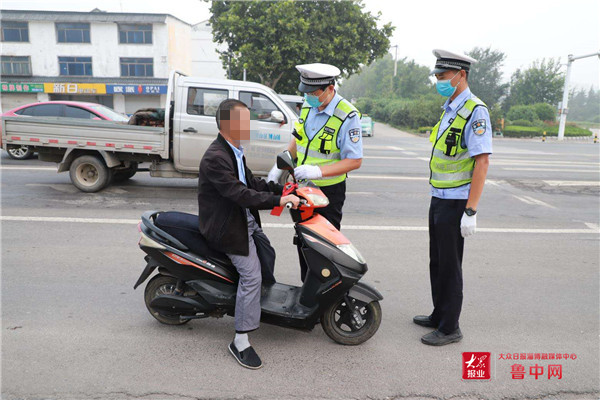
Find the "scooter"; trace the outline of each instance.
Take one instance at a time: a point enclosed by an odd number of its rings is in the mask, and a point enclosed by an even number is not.
[[[325,333],[336,342],[345,345],[358,345],[372,337],[380,326],[382,315],[380,304],[384,297],[373,287],[360,281],[367,271],[367,265],[360,253],[342,233],[314,210],[328,205],[329,201],[320,189],[310,181],[298,183],[293,176],[295,163],[290,153],[286,150],[277,157],[278,168],[289,171],[293,181],[286,183],[283,195],[293,193],[301,199],[299,207],[293,210],[291,203],[286,204],[294,223],[294,241],[306,263],[308,270],[301,287],[277,283],[262,286],[261,298],[261,321],[279,326],[311,331],[319,321]],[[238,276],[236,269],[227,256],[215,249],[210,248],[198,230],[198,216],[184,213],[148,211],[144,213],[138,226],[141,235],[139,246],[145,253],[146,266],[134,287],[138,287],[158,268],[158,273],[147,283],[144,295],[146,307],[154,318],[163,324],[178,325],[187,323],[193,319],[212,317],[234,316]],[[283,207],[276,207],[271,214],[280,215]]]

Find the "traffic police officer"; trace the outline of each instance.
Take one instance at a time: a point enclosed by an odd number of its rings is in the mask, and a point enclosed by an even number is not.
[[[462,265],[464,238],[475,233],[477,208],[483,189],[489,164],[489,156],[492,152],[492,128],[487,106],[469,91],[468,76],[470,67],[476,60],[465,55],[442,50],[433,50],[437,59],[433,73],[437,79],[436,87],[439,94],[448,98],[443,106],[443,112],[430,137],[433,147],[430,163],[431,202],[429,213],[430,257],[430,279],[433,302],[433,312],[429,315],[414,316],[413,322],[419,325],[437,329],[421,338],[423,344],[439,346],[459,341],[463,338],[459,326],[459,320],[463,297]]]
[[[316,63],[311,64],[297,65],[296,69],[300,72],[300,83],[297,89],[304,94],[305,100],[295,127],[295,134],[287,148],[298,161],[294,173],[297,180],[305,179],[313,181],[329,199],[329,206],[315,210],[340,230],[342,215],[342,209],[345,199],[347,173],[361,167],[363,152],[360,113],[350,102],[340,96],[335,89],[335,79],[341,71],[333,65]],[[270,181],[278,181],[280,172],[275,166],[266,178]],[[305,266],[301,262],[301,277],[305,276]]]

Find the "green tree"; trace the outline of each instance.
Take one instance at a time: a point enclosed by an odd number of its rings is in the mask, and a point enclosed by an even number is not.
[[[210,8],[212,15],[210,19],[215,42],[229,46],[227,50],[220,53],[224,66],[231,68],[232,79],[241,79],[243,68],[247,70],[247,79],[260,82],[282,93],[297,93],[298,75],[294,65],[307,63],[320,62],[336,65],[342,72],[342,77],[347,77],[358,71],[362,65],[367,65],[386,54],[394,27],[388,23],[378,29],[377,24],[380,16],[362,12],[363,5],[361,0],[303,1],[213,1]]]
[[[472,64],[468,78],[469,87],[473,93],[491,107],[498,102],[500,98],[506,94],[508,88],[508,84],[502,82],[502,74],[501,69],[506,56],[503,52],[496,50],[492,50],[491,47],[485,48],[475,47],[466,54],[477,60],[477,63]]]
[[[429,75],[430,69],[418,64],[413,60],[399,59],[397,65],[397,76],[393,77],[394,65],[394,59],[389,53],[362,69],[360,73],[353,75],[348,79],[344,80],[340,88],[340,93],[347,98],[358,98],[367,96],[374,98],[385,96],[396,98],[415,99],[428,94],[433,93],[432,85]]]
[[[528,69],[524,70],[517,69],[511,77],[510,92],[503,105],[506,110],[515,105],[529,105],[537,103],[547,103],[553,105],[557,105],[562,96],[562,91],[564,84],[564,75],[560,70],[560,64],[558,60],[553,59],[535,61]]]

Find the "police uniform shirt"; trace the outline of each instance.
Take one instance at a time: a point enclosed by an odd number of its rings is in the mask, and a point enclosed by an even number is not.
[[[346,118],[341,126],[337,138],[337,145],[340,150],[341,159],[359,159],[363,157],[361,123],[358,115]],[[321,111],[314,107],[311,108],[306,118],[304,128],[309,140],[312,140],[325,124],[329,118],[333,115],[336,106],[342,97],[336,93],[330,103]]]
[[[492,128],[488,110],[484,107],[479,106],[475,108],[469,120],[466,125],[461,140],[463,145],[465,145],[471,157],[481,154],[492,154]],[[451,103],[449,97],[442,107],[445,111],[445,113],[440,124],[438,132],[438,139],[451,124],[450,120],[456,118],[457,113],[464,105],[467,100],[474,97],[468,88],[461,92]],[[456,188],[442,189],[431,187],[431,195],[438,198],[445,199],[468,199],[471,185],[469,184]]]

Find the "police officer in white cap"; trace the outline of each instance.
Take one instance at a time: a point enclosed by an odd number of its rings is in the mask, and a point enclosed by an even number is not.
[[[462,337],[459,322],[463,297],[462,264],[464,239],[475,233],[477,208],[482,194],[489,164],[489,156],[492,152],[492,128],[487,106],[470,92],[468,85],[468,76],[471,64],[477,62],[472,57],[443,50],[433,50],[437,59],[433,73],[437,79],[436,86],[438,93],[448,98],[443,106],[442,116],[433,129],[430,138],[433,148],[430,164],[431,201],[429,215],[430,257],[430,279],[433,302],[433,312],[429,315],[414,316],[413,322],[419,325],[436,329],[420,338],[424,344],[438,346],[460,341]]]
[[[360,167],[363,157],[360,113],[350,102],[340,96],[335,89],[335,79],[341,71],[333,65],[315,63],[295,66],[300,73],[300,82],[298,90],[304,94],[305,99],[295,131],[294,137],[287,148],[297,159],[297,167],[294,172],[296,179],[305,179],[313,181],[329,199],[329,206],[315,210],[340,230],[342,215],[342,209],[345,199],[347,173]],[[279,172],[274,166],[269,175],[268,180],[277,181]],[[305,269],[302,265],[302,278],[305,274]]]

